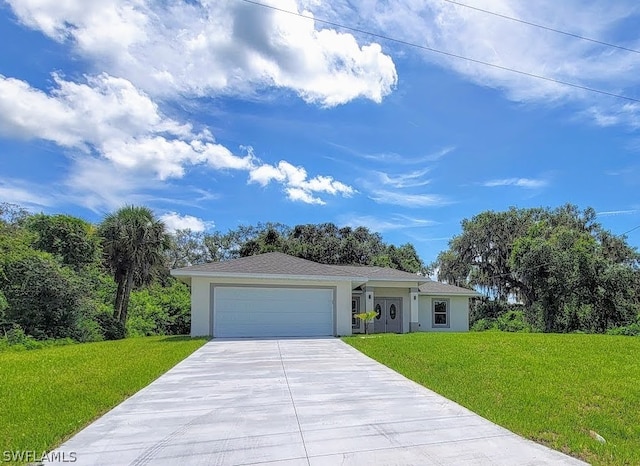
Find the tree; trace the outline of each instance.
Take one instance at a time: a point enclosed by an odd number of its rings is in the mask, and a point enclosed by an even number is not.
[[[134,286],[150,282],[155,270],[163,264],[163,255],[169,244],[169,239],[165,231],[165,225],[155,217],[151,210],[145,207],[127,206],[106,216],[99,227],[99,233],[102,238],[102,242],[105,261],[112,273],[117,286],[114,310],[114,317],[126,325],[128,306],[131,292]]]
[[[595,212],[590,208],[581,211],[573,205],[566,205],[555,209],[520,209],[512,208],[505,212],[484,212],[462,222],[463,232],[450,241],[448,250],[441,253],[435,265],[439,268],[439,278],[460,286],[483,288],[500,306],[484,304],[482,309],[505,309],[510,297],[522,302],[529,325],[546,332],[594,331],[603,332],[612,326],[625,325],[634,319],[638,309],[639,255],[623,238],[612,235],[595,222]],[[475,315],[480,318],[490,315]]]
[[[72,267],[76,271],[87,265],[97,262],[99,251],[99,239],[96,234],[95,226],[81,219],[66,215],[52,215],[39,214],[29,217],[26,221],[27,228],[37,234],[33,246],[37,249],[48,252],[59,258],[62,264]]]
[[[373,321],[373,319],[379,314],[375,311],[369,311],[367,312],[355,314],[355,317],[359,319],[364,322],[365,335],[368,334],[368,324]]]
[[[174,232],[170,237],[170,241],[167,251],[166,249],[167,268],[170,269],[189,266],[209,262],[212,260],[210,252],[205,244],[205,237],[203,233],[191,231],[190,229],[182,229]]]

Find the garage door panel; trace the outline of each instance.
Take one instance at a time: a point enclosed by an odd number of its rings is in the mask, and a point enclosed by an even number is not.
[[[333,334],[333,289],[288,288],[226,287],[216,287],[214,291],[214,336],[221,337],[298,336],[320,336]]]

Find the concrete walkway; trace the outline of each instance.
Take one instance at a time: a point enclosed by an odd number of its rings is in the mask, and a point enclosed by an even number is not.
[[[315,465],[576,465],[584,463],[519,437],[379,364],[337,339],[282,339],[278,340],[213,340],[167,373],[80,432],[56,450],[68,459],[73,452],[78,460],[73,465],[246,465],[250,464]]]

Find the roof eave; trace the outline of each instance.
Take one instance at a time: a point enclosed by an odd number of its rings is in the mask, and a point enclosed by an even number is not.
[[[367,280],[363,277],[341,276],[304,275],[286,274],[243,273],[221,272],[197,271],[187,271],[179,269],[174,269],[170,271],[170,275],[177,277],[192,277],[215,278],[244,278],[267,279],[282,279],[305,280],[332,281],[338,281],[357,282]]]

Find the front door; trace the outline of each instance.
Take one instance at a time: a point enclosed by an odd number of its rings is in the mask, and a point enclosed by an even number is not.
[[[374,333],[402,333],[402,310],[401,308],[402,298],[374,298],[374,309],[377,314],[374,320]]]

